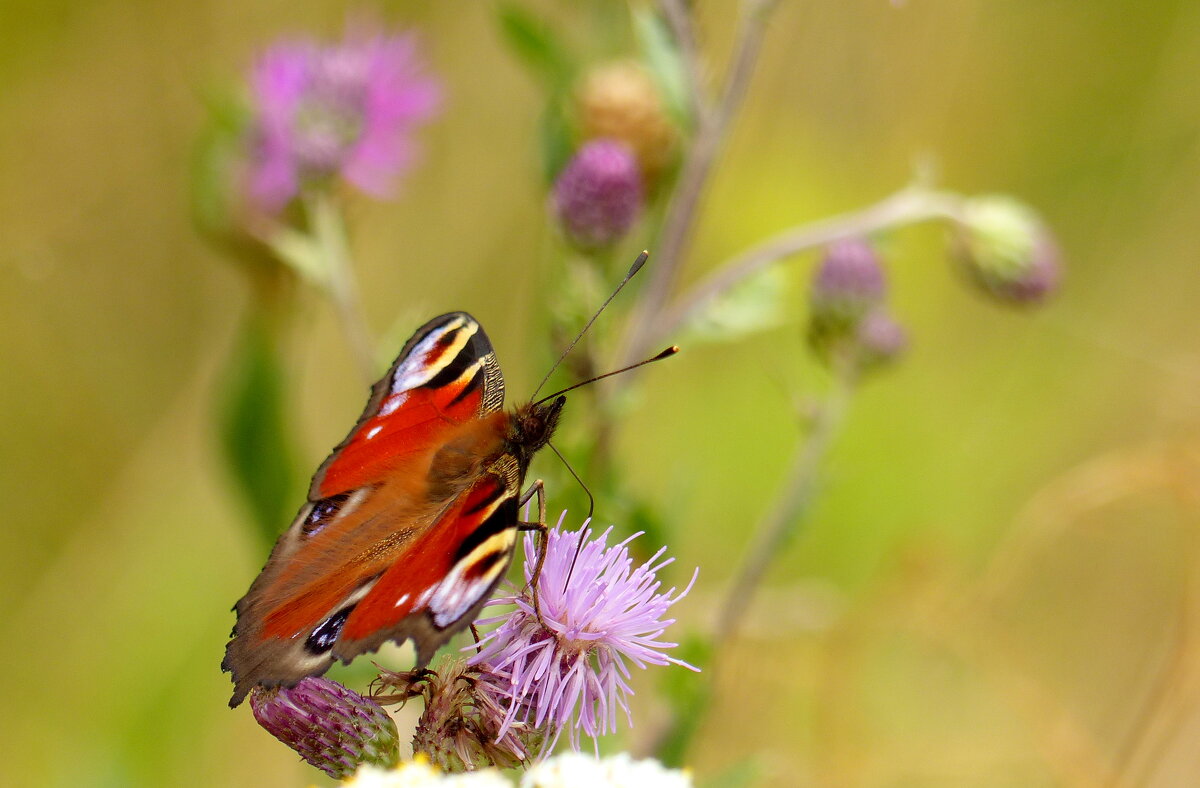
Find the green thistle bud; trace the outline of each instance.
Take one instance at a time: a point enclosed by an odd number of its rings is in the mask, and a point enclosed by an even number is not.
[[[291,688],[256,689],[251,692],[250,701],[255,718],[266,730],[300,754],[305,761],[334,778],[342,779],[350,776],[363,764],[390,768],[399,762],[399,740],[395,723],[385,710],[373,700],[362,696],[327,678],[310,676]]]
[[[884,272],[878,256],[872,246],[864,240],[851,238],[836,242],[827,247],[824,255],[815,272],[810,291],[810,315],[808,331],[809,341],[817,354],[827,359],[838,348],[855,342],[859,325],[866,316],[882,304],[886,296],[887,286]]]
[[[1029,304],[1041,302],[1057,287],[1061,275],[1058,249],[1049,231],[1035,212],[1023,203],[1004,195],[986,195],[968,200],[964,206],[961,221],[950,240],[952,253],[975,283],[991,296],[1010,303]]]

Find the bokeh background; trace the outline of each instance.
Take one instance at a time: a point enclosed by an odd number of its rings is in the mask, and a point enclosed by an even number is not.
[[[874,201],[906,181],[915,157],[933,155],[949,188],[1016,193],[1044,211],[1069,258],[1064,292],[1045,309],[1023,314],[971,294],[946,263],[936,227],[895,233],[888,247],[897,311],[913,338],[905,361],[865,387],[831,459],[825,491],[804,536],[781,557],[738,644],[690,759],[701,785],[751,761],[762,785],[901,786],[1193,785],[1200,768],[1200,550],[1200,231],[1200,5],[1187,1],[912,0],[900,9],[883,0],[784,0],[706,204],[686,276],[693,279],[767,232]],[[9,640],[0,674],[0,782],[22,785],[305,785],[321,777],[255,726],[248,709],[228,710],[229,679],[217,669],[238,599],[263,560],[215,448],[214,396],[249,295],[242,272],[201,240],[188,219],[189,172],[207,87],[239,79],[257,51],[281,33],[338,34],[351,7],[341,3],[4,0],[0,5],[0,436],[0,629]],[[528,315],[546,306],[538,265],[548,236],[534,135],[542,96],[500,43],[492,4],[423,2],[370,5],[383,18],[419,28],[448,93],[444,115],[423,134],[425,156],[396,201],[356,207],[355,241],[372,327],[410,329],[437,312],[464,307],[487,324],[514,393],[532,389],[546,353]],[[700,565],[702,583],[677,609],[686,628],[704,627],[756,520],[769,505],[797,438],[791,401],[806,385],[800,321],[735,344],[699,346],[645,378],[644,399],[621,426],[620,453],[641,494],[669,509],[679,526],[670,546],[684,566]],[[307,471],[344,433],[361,408],[364,389],[327,307],[311,299],[293,339],[296,439]],[[702,36],[719,64],[730,49],[735,3],[699,2]],[[639,696],[639,734],[648,735],[662,713],[651,682]],[[566,21],[570,3],[540,5]]]

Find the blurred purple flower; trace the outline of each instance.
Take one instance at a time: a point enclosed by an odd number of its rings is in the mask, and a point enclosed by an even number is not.
[[[347,778],[362,764],[392,767],[399,761],[398,734],[394,721],[378,703],[324,677],[307,677],[291,688],[255,688],[250,695],[250,702],[255,718],[263,728],[300,754],[304,760],[334,778]]]
[[[298,193],[303,184],[339,175],[369,195],[386,196],[395,178],[413,158],[412,130],[434,114],[441,98],[437,82],[427,74],[411,35],[382,35],[359,30],[350,32],[341,43],[325,46],[309,40],[281,41],[263,53],[250,76],[254,107],[248,185],[251,199],[258,208],[275,213]]]
[[[876,309],[867,315],[858,326],[858,339],[860,364],[865,367],[875,367],[892,361],[903,352],[907,344],[907,336],[903,327],[882,309]]]
[[[879,258],[873,247],[865,240],[858,238],[847,238],[834,242],[828,246],[814,276],[810,297],[814,311],[836,312],[839,318],[857,322],[868,311],[883,300],[886,293],[885,275]]]
[[[581,248],[592,249],[608,246],[625,235],[640,215],[643,203],[643,185],[639,162],[634,154],[624,143],[609,139],[595,139],[583,145],[558,176],[553,188],[552,203],[553,209],[568,238]]]
[[[663,593],[656,573],[675,559],[661,559],[666,547],[635,568],[626,546],[637,534],[609,548],[606,544],[611,528],[592,540],[586,522],[580,532],[562,532],[564,512],[557,527],[549,530],[546,560],[536,588],[542,619],[536,616],[530,584],[538,551],[536,535],[525,536],[525,587],[517,594],[492,600],[489,605],[517,605],[513,613],[480,620],[479,625],[499,624],[481,639],[481,651],[468,661],[497,676],[496,686],[506,688],[505,717],[500,734],[517,723],[547,731],[545,751],[552,749],[565,727],[572,747],[579,749],[580,731],[594,739],[616,729],[618,707],[633,725],[628,705],[630,664],[638,666],[677,664],[692,670],[698,669],[662,652],[677,645],[657,639],[674,620],[663,618],[669,608],[689,592],[696,577],[680,593],[673,587]]]

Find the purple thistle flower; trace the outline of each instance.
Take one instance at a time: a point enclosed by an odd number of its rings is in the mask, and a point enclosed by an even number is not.
[[[857,238],[847,238],[834,242],[828,246],[815,274],[810,295],[813,311],[837,313],[838,318],[855,322],[874,306],[881,303],[886,294],[886,280],[878,255],[867,241]]]
[[[808,332],[809,342],[820,358],[828,362],[835,356],[843,355],[856,341],[861,323],[873,312],[880,308],[886,296],[887,284],[883,267],[877,253],[867,241],[859,238],[846,238],[829,244],[814,274],[809,297],[810,305]]]
[[[500,734],[516,723],[547,730],[545,751],[552,749],[565,727],[572,748],[579,749],[580,731],[594,739],[616,729],[618,708],[633,726],[627,698],[632,693],[630,663],[639,666],[676,664],[697,671],[693,666],[661,652],[678,644],[658,640],[673,619],[664,619],[667,610],[690,591],[697,573],[685,589],[662,591],[656,573],[675,559],[661,559],[666,547],[636,568],[626,546],[637,534],[611,547],[606,545],[611,528],[593,540],[587,522],[578,533],[561,531],[565,511],[557,526],[548,532],[547,556],[536,588],[542,619],[535,612],[531,584],[537,553],[536,535],[525,536],[525,588],[513,595],[492,600],[489,605],[517,605],[513,613],[480,620],[479,625],[499,624],[481,639],[481,651],[468,661],[507,681],[507,711]]]
[[[896,359],[904,350],[907,344],[907,336],[903,327],[886,312],[877,308],[867,315],[858,327],[859,364],[867,368],[880,366]]]
[[[347,778],[362,764],[390,767],[399,761],[398,734],[394,721],[378,703],[324,677],[307,677],[291,688],[255,688],[250,695],[250,702],[255,718],[263,728],[300,754],[305,761],[335,778]]]
[[[576,245],[585,249],[601,248],[616,242],[628,232],[640,214],[643,202],[643,184],[638,159],[625,144],[611,139],[597,139],[583,145],[558,176],[553,188],[552,207],[567,237]]]
[[[441,97],[437,82],[426,74],[412,36],[373,34],[362,30],[350,32],[342,43],[324,46],[308,40],[282,41],[263,53],[250,76],[254,107],[248,187],[253,204],[269,212],[278,212],[307,184],[338,175],[371,196],[386,196],[394,180],[414,156],[410,132],[434,113]]]

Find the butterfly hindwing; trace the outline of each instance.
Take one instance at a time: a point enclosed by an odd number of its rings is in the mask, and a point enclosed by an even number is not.
[[[237,606],[238,620],[223,665],[234,674],[235,691],[231,705],[238,705],[252,686],[289,684],[326,670],[336,657],[346,661],[389,640],[413,639],[424,661],[480,608],[508,565],[516,538],[516,502],[524,469],[504,450],[509,417],[502,412],[503,380],[490,342],[479,323],[465,313],[449,313],[427,323],[408,341],[390,370],[374,387],[362,417],[315,474],[305,506],[277,543],[263,571]]]

